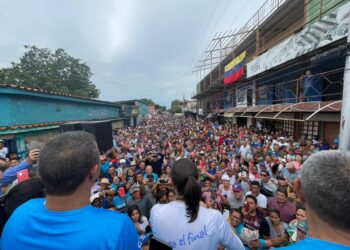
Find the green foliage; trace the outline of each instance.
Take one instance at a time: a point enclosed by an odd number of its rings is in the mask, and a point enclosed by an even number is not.
[[[38,48],[35,46],[24,46],[26,50],[19,63],[12,62],[12,68],[0,69],[0,83],[14,84],[24,86],[44,89],[44,90],[71,94],[85,97],[96,98],[99,96],[100,92],[91,81],[92,73],[88,65],[73,57],[68,54],[62,49],[58,49],[52,52],[52,51],[46,48]]]
[[[171,103],[171,109],[170,109],[172,113],[182,113],[182,103],[183,105],[182,101],[175,99],[177,100],[173,100]]]

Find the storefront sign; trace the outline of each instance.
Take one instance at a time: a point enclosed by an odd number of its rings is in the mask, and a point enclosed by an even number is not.
[[[300,56],[338,40],[347,36],[350,17],[350,1],[336,10],[326,15],[316,22],[312,24],[297,34],[287,39],[281,43],[247,64],[247,78],[251,77],[296,58]]]

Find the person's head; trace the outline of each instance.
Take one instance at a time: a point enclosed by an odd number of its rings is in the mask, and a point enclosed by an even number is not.
[[[261,170],[261,174],[260,174],[262,182],[264,183],[268,183],[270,178],[270,175],[268,171],[266,170]]]
[[[137,207],[139,206],[135,204],[133,205],[132,205],[128,208],[127,213],[130,218],[131,218],[134,223],[141,223],[142,221],[142,215],[139,207]]]
[[[230,186],[230,179],[228,175],[224,174],[221,179],[222,183],[225,188],[229,188]]]
[[[130,192],[132,196],[133,200],[140,200],[141,198],[141,194],[139,185],[135,184],[130,188]]]
[[[130,167],[127,171],[126,176],[127,174],[127,178],[131,177],[134,178],[134,172]]]
[[[243,190],[241,184],[236,184],[234,185],[233,186],[233,192],[235,199],[239,200],[242,199],[243,195]]]
[[[234,208],[230,210],[230,213],[229,218],[232,226],[236,227],[240,225],[241,224],[243,219],[243,215],[240,209]]]
[[[286,188],[278,188],[276,192],[276,198],[277,202],[283,204],[287,202],[288,200],[288,196]]]
[[[217,166],[217,162],[214,160],[212,160],[210,164],[210,168],[213,169],[215,169]]]
[[[301,171],[300,179],[296,181],[294,187],[302,203],[304,203],[308,213],[308,220],[311,218],[310,224],[318,221],[322,221],[327,224],[340,230],[348,232],[350,231],[350,216],[348,209],[350,206],[350,197],[348,193],[350,189],[350,181],[349,177],[350,167],[350,155],[349,151],[333,150],[331,151],[324,151],[311,155],[305,162]]]
[[[293,162],[288,162],[287,164],[286,162],[286,167],[287,171],[291,173],[295,173],[296,172],[296,168]]]
[[[204,180],[204,187],[210,187],[211,185],[211,179],[208,177],[207,176]]]
[[[174,191],[170,190],[167,192],[167,201],[170,202],[177,200],[176,199]]]
[[[94,137],[90,133],[79,131],[74,131],[72,132],[66,132],[56,136],[46,143],[45,147],[41,151],[39,161],[39,172],[48,195],[64,196],[73,194],[80,187],[85,184],[85,189],[90,189],[91,187],[99,176],[100,172],[98,163],[100,154]]]
[[[279,225],[281,223],[281,219],[280,212],[278,209],[271,208],[269,211],[269,216],[272,224],[275,226]]]
[[[146,165],[146,173],[148,174],[152,174],[153,173],[153,169],[152,166],[148,165],[147,167]]]
[[[109,167],[108,172],[109,175],[114,176],[116,175],[116,170],[115,165],[114,167],[113,165]]]
[[[168,202],[167,199],[166,190],[159,190],[161,189],[157,190],[156,195],[156,201],[161,204],[166,204]]]
[[[193,162],[187,159],[181,159],[176,161],[172,170],[171,176],[173,185],[178,196],[182,196],[185,202],[186,206],[186,213],[189,218],[189,223],[195,221],[198,215],[200,198],[201,198],[201,190],[199,185],[197,182],[198,175],[196,166]]]
[[[249,213],[256,211],[257,207],[257,198],[255,196],[251,195],[247,195],[245,199],[245,201],[247,204],[249,208],[249,212],[248,210]]]
[[[139,185],[142,185],[143,183],[143,181],[144,177],[142,173],[137,173],[136,176],[136,180]]]
[[[119,177],[117,175],[113,177],[113,184],[118,185],[120,181]]]
[[[299,207],[298,209],[297,207],[296,215],[296,219],[299,221],[305,220],[307,219],[307,215],[306,211],[304,207]]]
[[[266,162],[269,163],[270,163],[272,159],[271,156],[267,155],[265,158]]]
[[[251,192],[254,196],[258,196],[260,193],[260,183],[257,181],[252,181],[251,184]]]
[[[171,173],[171,167],[169,166],[168,165],[165,169],[165,173],[166,175],[170,175]]]
[[[101,190],[109,190],[110,188],[110,182],[108,178],[102,178],[98,184],[99,184]]]
[[[97,194],[93,194],[90,198],[90,201],[91,205],[97,208],[100,208],[101,206],[101,201],[99,193],[95,193]]]
[[[139,164],[139,168],[142,170],[144,170],[146,168],[146,164],[145,161],[141,161]]]
[[[228,167],[226,171],[226,174],[230,177],[232,177],[234,173],[233,169],[230,167]]]

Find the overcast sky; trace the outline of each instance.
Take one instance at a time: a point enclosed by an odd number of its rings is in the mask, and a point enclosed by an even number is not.
[[[185,97],[190,98],[194,93],[198,75],[191,73],[192,69],[212,37],[217,32],[238,28],[244,25],[265,0],[110,0],[103,0],[99,1],[85,0],[0,0],[0,67],[9,67],[11,62],[18,62],[24,51],[23,45],[33,45],[52,49],[63,48],[71,55],[81,59],[89,65],[94,74],[92,80],[101,91],[100,99],[111,101],[144,98],[151,98],[156,102],[168,106],[173,99]]]

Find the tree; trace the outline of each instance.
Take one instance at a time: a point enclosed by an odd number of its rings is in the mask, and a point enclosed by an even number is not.
[[[38,48],[35,46],[24,46],[26,50],[19,63],[12,62],[12,67],[3,69],[0,70],[0,83],[14,84],[29,87],[44,89],[44,90],[71,94],[85,97],[96,98],[99,96],[100,92],[91,81],[92,73],[89,66],[80,60],[71,56],[61,48],[53,52],[46,48]]]
[[[171,103],[171,112],[174,113],[182,113],[182,103],[183,105],[182,101],[175,99],[177,100],[173,100]]]

